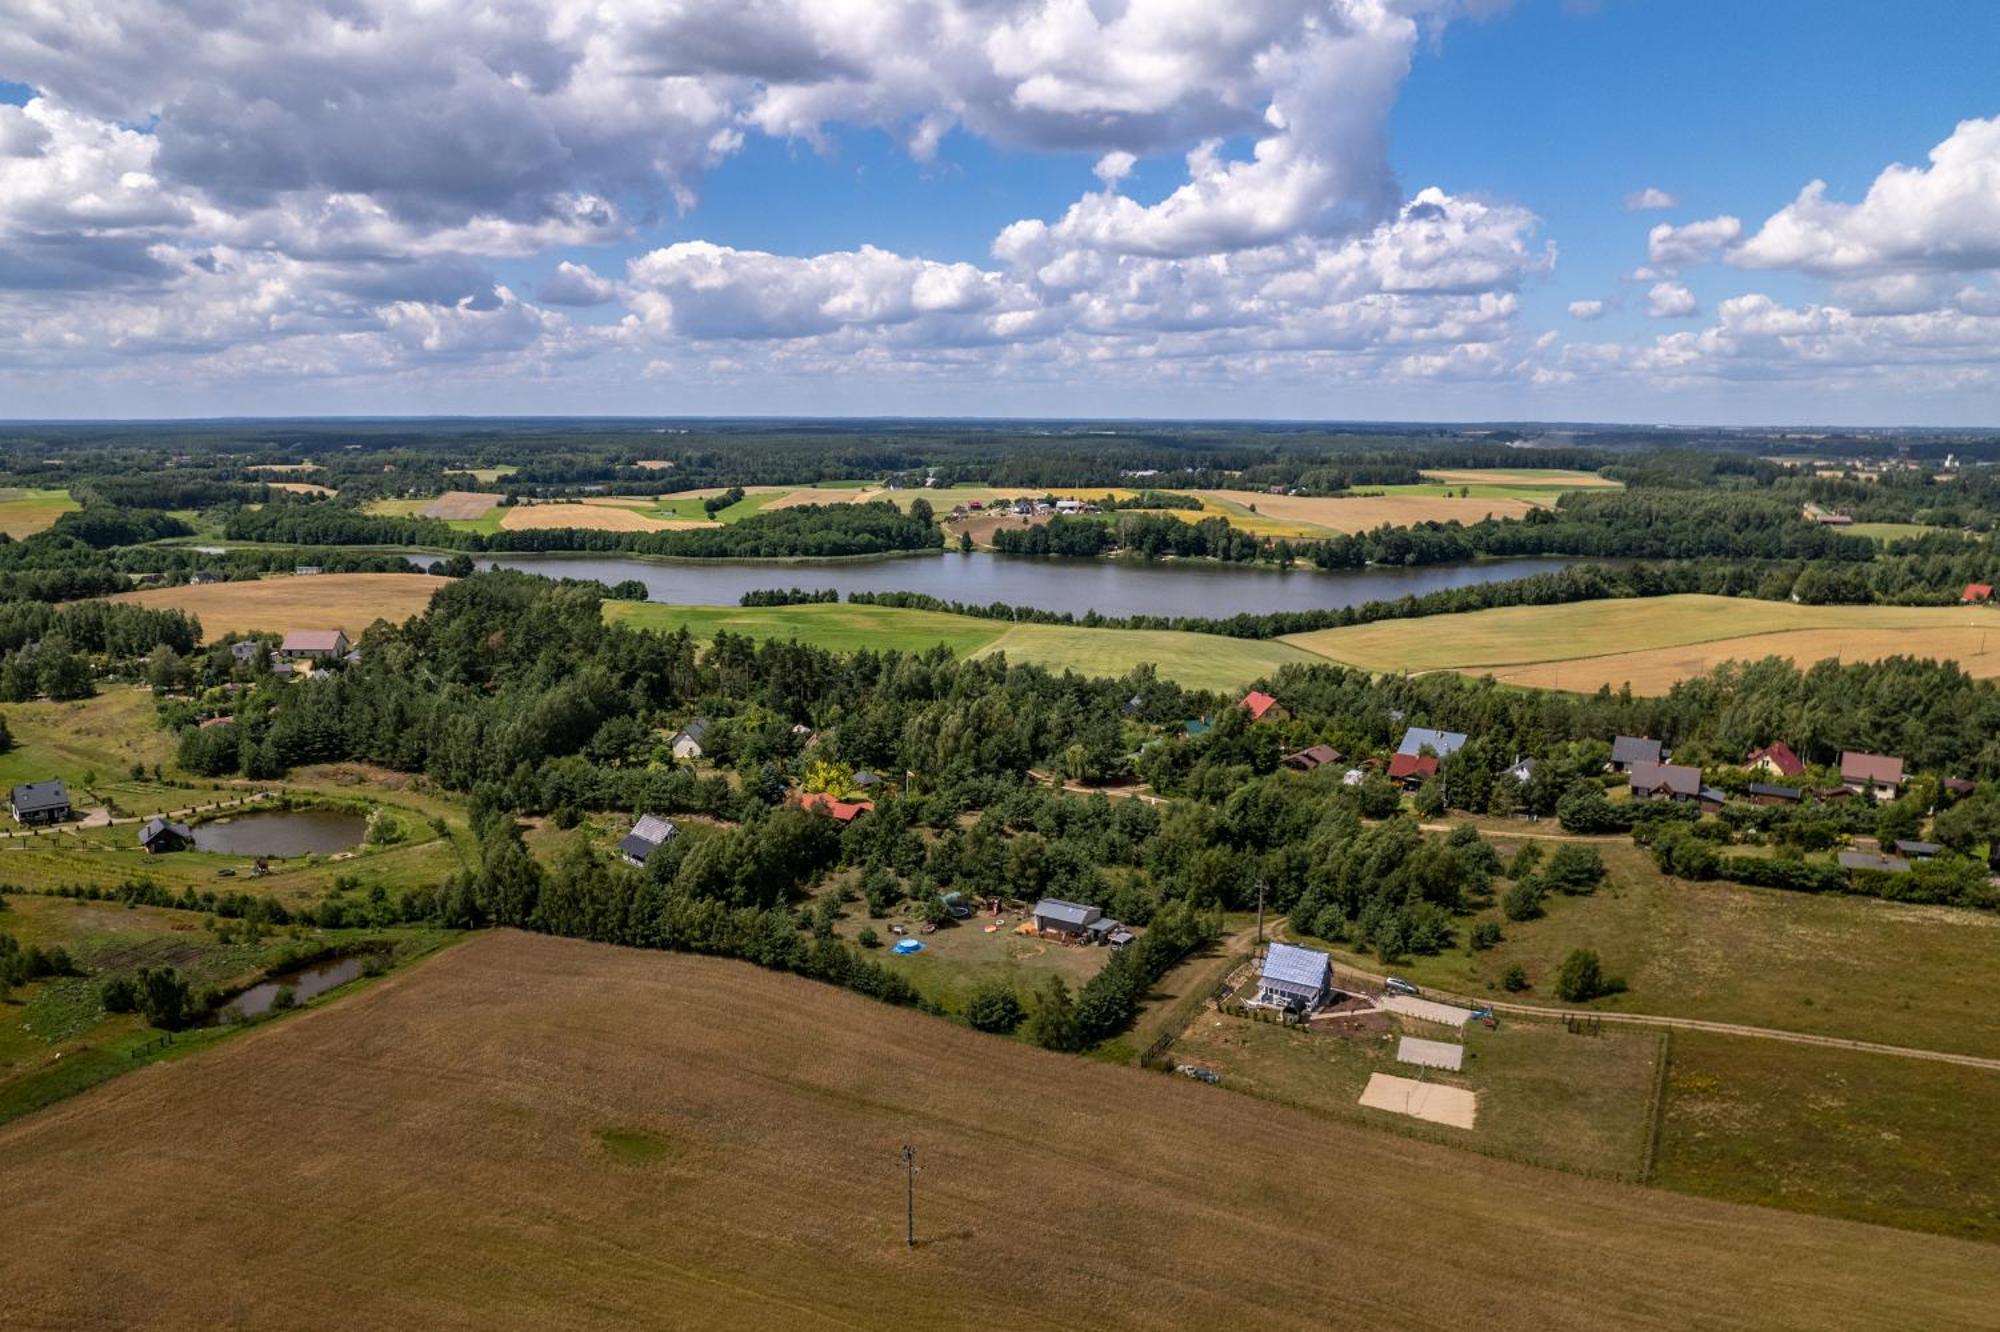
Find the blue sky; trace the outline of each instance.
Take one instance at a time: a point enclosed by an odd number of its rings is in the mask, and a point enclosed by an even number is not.
[[[98,13],[82,0],[59,0],[0,34],[0,395],[21,415],[365,411],[799,412],[1582,419],[1977,424],[2000,420],[2000,82],[2000,6],[1517,0],[1258,0],[1254,3],[880,0],[861,22],[822,5],[576,7],[534,0],[499,16],[372,1],[305,0],[285,25],[225,7],[198,23],[169,5]],[[1627,198],[1650,188],[1673,201],[1635,211]]]

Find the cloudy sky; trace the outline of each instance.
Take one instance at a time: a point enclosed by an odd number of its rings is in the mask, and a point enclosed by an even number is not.
[[[0,6],[0,417],[336,413],[943,414],[1995,424],[2000,405],[2000,4],[1886,6],[1862,0],[503,0],[9,0]]]

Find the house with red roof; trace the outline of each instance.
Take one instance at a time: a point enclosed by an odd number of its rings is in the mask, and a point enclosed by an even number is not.
[[[1786,743],[1779,741],[1767,747],[1754,749],[1746,756],[1745,766],[1754,771],[1761,771],[1777,777],[1796,777],[1804,773],[1806,766]]]
[[[1391,758],[1386,775],[1408,790],[1414,790],[1438,773],[1439,759],[1433,754],[1407,755],[1399,754]]]
[[[824,814],[843,824],[850,823],[864,813],[871,812],[875,807],[873,802],[867,800],[845,801],[824,792],[814,792],[800,795],[798,802],[802,808]]]
[[[1253,690],[1241,700],[1240,706],[1248,710],[1253,721],[1271,720],[1280,721],[1288,719],[1290,714],[1272,695]]]
[[[1965,588],[1960,601],[1965,604],[1973,604],[1990,602],[1993,597],[1993,585],[1984,583],[1968,583]]]

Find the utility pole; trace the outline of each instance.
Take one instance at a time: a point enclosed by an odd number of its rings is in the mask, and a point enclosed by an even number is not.
[[[914,1249],[914,1176],[916,1172],[914,1147],[905,1143],[900,1154],[900,1160],[906,1170],[906,1246]]]
[[[1264,944],[1264,912],[1266,881],[1260,877],[1258,882],[1257,943],[1260,947]]]

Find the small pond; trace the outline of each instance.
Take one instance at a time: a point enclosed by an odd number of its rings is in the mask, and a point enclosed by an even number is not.
[[[201,824],[193,829],[193,842],[199,850],[250,856],[289,857],[340,852],[359,846],[366,833],[366,819],[357,813],[326,808],[251,813]]]
[[[263,1016],[271,1011],[281,990],[289,986],[297,1003],[302,1003],[357,978],[362,973],[363,961],[359,955],[329,959],[274,976],[249,988],[229,1001],[222,1009],[223,1020],[243,1020]]]

